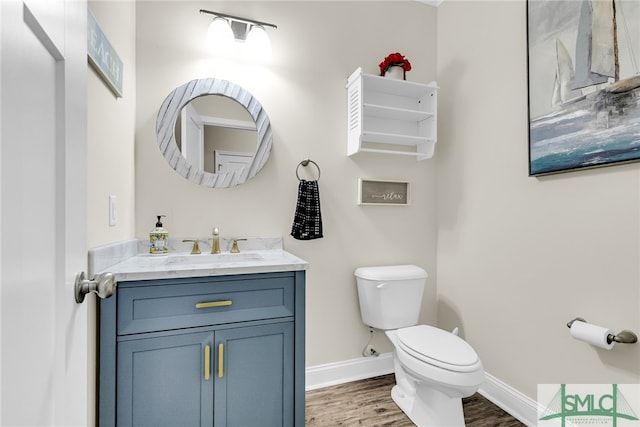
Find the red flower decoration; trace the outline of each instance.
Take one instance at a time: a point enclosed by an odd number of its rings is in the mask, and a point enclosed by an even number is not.
[[[405,72],[411,70],[411,65],[408,59],[406,59],[400,52],[396,52],[388,55],[379,65],[380,71],[380,75],[384,76],[389,67],[394,66],[401,66]]]

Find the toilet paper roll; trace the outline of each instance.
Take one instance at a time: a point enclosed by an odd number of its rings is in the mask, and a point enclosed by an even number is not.
[[[592,345],[609,350],[613,348],[615,342],[608,343],[607,338],[609,334],[614,335],[610,329],[576,320],[572,324],[570,330],[571,335],[574,339],[585,342]]]

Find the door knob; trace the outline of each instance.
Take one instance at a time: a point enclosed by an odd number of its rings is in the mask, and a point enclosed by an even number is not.
[[[85,272],[81,272],[76,275],[75,284],[75,299],[78,304],[83,302],[86,294],[93,292],[97,294],[101,298],[107,298],[114,294],[117,283],[113,274],[108,272],[97,274],[91,279],[87,279]]]

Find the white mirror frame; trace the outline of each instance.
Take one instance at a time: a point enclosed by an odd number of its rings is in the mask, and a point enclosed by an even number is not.
[[[188,180],[192,182],[206,187],[217,188],[226,188],[241,184],[254,177],[261,169],[268,159],[272,145],[272,134],[269,117],[260,103],[252,94],[242,87],[236,84],[225,80],[213,78],[193,80],[176,88],[166,97],[159,110],[156,125],[156,130],[160,151],[173,169]],[[257,137],[257,143],[256,152],[252,160],[247,166],[235,171],[226,173],[212,173],[201,170],[186,160],[182,155],[177,145],[175,134],[175,124],[179,117],[182,108],[192,100],[205,95],[220,95],[228,97],[243,105],[256,123]]]

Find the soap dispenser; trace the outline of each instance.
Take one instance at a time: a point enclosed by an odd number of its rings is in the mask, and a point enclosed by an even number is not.
[[[157,222],[154,229],[149,233],[150,239],[150,254],[164,254],[168,253],[168,233],[166,229],[164,229],[160,219],[166,215],[157,215]]]

